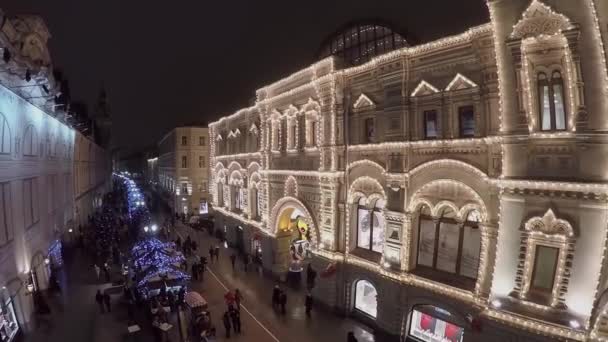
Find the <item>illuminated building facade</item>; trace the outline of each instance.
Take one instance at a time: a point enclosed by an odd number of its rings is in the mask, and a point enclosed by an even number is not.
[[[232,244],[259,257],[265,269],[281,277],[299,270],[297,259],[310,260],[321,275],[312,294],[325,305],[358,318],[392,334],[416,341],[608,341],[608,271],[605,260],[608,226],[608,158],[607,149],[608,77],[606,61],[608,2],[595,0],[569,1],[492,0],[487,3],[492,21],[460,34],[417,46],[408,46],[377,56],[359,65],[331,56],[257,91],[257,102],[210,125],[212,171],[210,190],[218,222]]]
[[[36,16],[23,16],[9,17],[0,12],[0,50],[2,54],[0,61],[0,285],[0,336],[2,341],[12,341],[20,329],[30,326],[34,309],[32,292],[47,289],[51,265],[61,263],[60,250],[61,242],[70,243],[76,239],[78,225],[87,222],[88,217],[101,203],[102,196],[107,189],[110,173],[109,157],[105,151],[66,123],[67,114],[55,103],[58,87],[52,75],[52,67],[47,45],[50,35],[42,19]]]
[[[172,200],[170,204],[175,212],[182,214],[199,214],[201,207],[206,208],[208,202],[209,162],[209,138],[208,127],[184,126],[174,128],[162,138],[158,144],[159,155],[157,160],[148,159],[148,167],[156,168],[157,177],[161,187],[171,194]],[[151,160],[154,164],[150,165]]]

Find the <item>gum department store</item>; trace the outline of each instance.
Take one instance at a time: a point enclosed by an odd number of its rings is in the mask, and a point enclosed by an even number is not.
[[[335,34],[322,46],[321,60],[281,80],[257,90],[255,104],[210,124],[212,207],[229,242],[261,259],[264,269],[280,277],[298,271],[310,261],[319,274],[313,293],[318,303],[361,320],[392,335],[424,341],[505,341],[608,340],[608,270],[605,260],[608,226],[608,77],[606,59],[608,1],[600,0],[491,0],[487,2],[491,22],[439,40],[415,46],[389,28],[376,23],[355,25]]]

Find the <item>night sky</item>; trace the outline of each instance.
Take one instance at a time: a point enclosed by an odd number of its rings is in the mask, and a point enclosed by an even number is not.
[[[73,100],[86,101],[92,109],[102,83],[107,88],[112,114],[115,146],[134,149],[153,144],[173,126],[194,122],[210,122],[248,104],[255,95],[255,90],[314,62],[317,51],[324,38],[346,23],[357,19],[380,18],[395,24],[397,28],[410,34],[409,41],[424,42],[463,31],[468,27],[489,22],[485,0],[368,0],[364,1],[352,0],[265,1],[261,0],[216,1],[64,0],[3,0],[0,5],[7,15],[30,13],[41,15],[49,27],[52,35],[50,46],[54,66],[63,70],[69,80]]]

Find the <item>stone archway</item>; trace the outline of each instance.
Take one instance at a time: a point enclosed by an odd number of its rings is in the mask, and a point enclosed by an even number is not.
[[[318,231],[313,217],[307,207],[299,200],[293,197],[284,197],[276,203],[271,212],[271,225],[275,238],[275,254],[273,268],[273,272],[280,274],[285,274],[290,268],[299,263],[293,261],[299,260],[300,262],[312,256],[312,250],[317,249],[318,235]]]

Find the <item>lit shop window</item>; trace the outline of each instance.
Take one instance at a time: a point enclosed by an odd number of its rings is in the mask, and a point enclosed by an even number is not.
[[[377,291],[373,285],[368,281],[364,280],[360,280],[356,283],[355,290],[355,309],[360,311],[374,318],[378,317],[377,316]]]
[[[541,123],[541,131],[566,130],[566,118],[564,100],[563,80],[559,71],[554,71],[549,79],[545,73],[539,73],[537,77],[538,79],[538,88]]]
[[[424,313],[413,309],[411,317],[411,321],[409,335],[414,337],[418,340],[426,342],[463,342],[464,329],[456,325],[435,317],[427,313]],[[436,310],[440,310],[437,307]]]
[[[384,218],[382,213],[382,209],[384,206],[384,200],[377,200],[372,208],[368,208],[366,205],[366,198],[360,198],[358,206],[357,231],[357,247],[380,253],[382,253],[384,244],[385,226]]]
[[[423,206],[420,211],[419,222],[419,238],[417,260],[418,265],[445,272],[458,274],[466,277],[476,279],[478,270],[481,241],[481,234],[478,226],[480,219],[479,211],[473,210],[469,213],[464,224],[458,224],[455,219],[455,212],[449,207],[444,208],[439,219],[433,219],[430,215],[430,210],[427,206]]]

